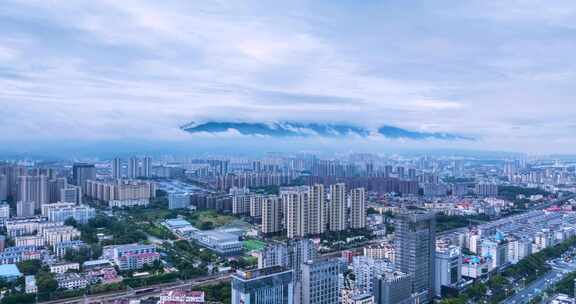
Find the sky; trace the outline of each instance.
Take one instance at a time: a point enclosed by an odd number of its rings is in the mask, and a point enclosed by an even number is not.
[[[0,12],[0,148],[17,151],[24,143],[49,149],[59,143],[82,142],[140,142],[207,143],[224,141],[261,144],[267,139],[242,136],[233,132],[217,135],[191,135],[178,128],[189,122],[224,121],[272,122],[277,121],[342,122],[373,128],[388,125],[424,132],[449,132],[477,138],[473,141],[347,139],[331,142],[329,146],[356,145],[384,149],[388,146],[422,148],[432,147],[516,151],[532,153],[576,153],[576,0],[458,0],[383,0],[206,1],[62,0],[2,0]]]

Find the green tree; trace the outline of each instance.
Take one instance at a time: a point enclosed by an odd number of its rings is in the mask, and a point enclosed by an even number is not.
[[[51,273],[43,271],[40,271],[37,275],[36,277],[37,285],[39,293],[43,293],[55,291],[58,287],[58,284],[54,277]]]
[[[23,261],[17,264],[18,269],[25,275],[36,275],[40,269],[41,267],[41,262],[38,260],[26,260],[28,261]]]

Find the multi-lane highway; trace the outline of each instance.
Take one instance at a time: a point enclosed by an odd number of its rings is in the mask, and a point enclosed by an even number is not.
[[[576,255],[576,249],[573,249],[564,256],[570,256],[570,261],[565,261],[561,258],[555,259],[547,263],[551,266],[551,270],[547,272],[524,288],[520,290],[512,296],[501,303],[505,304],[521,304],[528,303],[537,296],[542,294],[547,289],[553,286],[563,279],[567,275],[572,272],[576,271],[576,260],[572,258]]]

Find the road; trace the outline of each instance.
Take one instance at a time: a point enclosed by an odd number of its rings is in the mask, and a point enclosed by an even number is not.
[[[158,284],[136,289],[100,294],[83,297],[70,298],[66,299],[41,302],[45,304],[70,304],[93,303],[99,303],[103,301],[108,301],[124,299],[138,299],[161,295],[160,292],[178,289],[187,289],[202,286],[215,284],[229,281],[231,278],[230,274],[222,274],[213,276],[196,278],[191,280],[172,282],[173,283]]]
[[[552,269],[536,280],[501,303],[506,304],[517,304],[528,303],[537,296],[542,294],[545,290],[561,281],[565,276],[574,271],[576,271],[576,260],[572,260],[572,262],[565,262],[560,259],[556,259],[548,263],[552,268]]]

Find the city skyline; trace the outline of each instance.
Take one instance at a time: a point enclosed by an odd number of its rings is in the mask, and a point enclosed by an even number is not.
[[[203,150],[282,148],[298,151],[383,151],[403,149],[449,149],[574,154],[575,108],[571,99],[575,92],[573,31],[576,26],[576,3],[569,1],[521,1],[469,0],[452,3],[445,1],[299,1],[274,4],[262,1],[202,2],[104,1],[81,3],[9,0],[0,9],[0,133],[7,153],[34,153],[56,146],[76,151],[98,149],[138,151],[147,146],[161,146],[167,153],[201,146]],[[187,123],[233,122],[272,124],[285,121],[326,124],[344,124],[370,129],[388,126],[422,134],[446,133],[474,139],[427,139],[345,136],[341,138],[303,137],[277,139],[259,135],[246,135],[233,128],[217,134],[190,134],[179,128]]]

